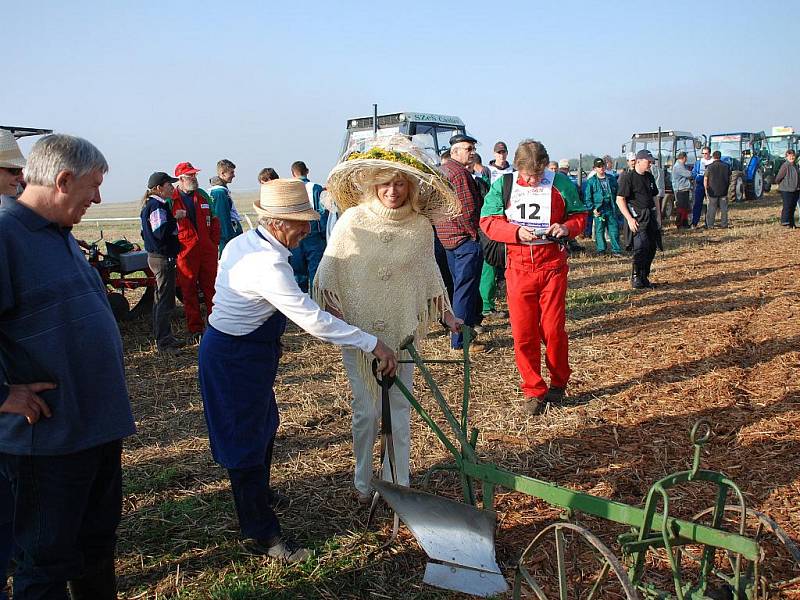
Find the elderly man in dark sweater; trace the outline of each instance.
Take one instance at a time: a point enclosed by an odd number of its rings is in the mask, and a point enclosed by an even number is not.
[[[114,562],[116,531],[121,515],[121,440],[135,432],[125,381],[121,338],[98,273],[88,264],[71,232],[91,204],[101,202],[99,189],[108,166],[102,154],[86,140],[64,135],[49,135],[36,142],[29,156],[26,169],[27,187],[18,199],[7,201],[0,210],[0,473],[12,483],[14,510],[14,540],[18,548],[14,584],[14,599],[67,599],[67,586],[73,599],[103,600],[116,598]]]

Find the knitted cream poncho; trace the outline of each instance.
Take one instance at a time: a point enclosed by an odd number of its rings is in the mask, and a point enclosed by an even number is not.
[[[323,309],[332,308],[341,312],[343,320],[376,336],[397,352],[400,344],[407,336],[414,335],[416,339],[424,339],[432,325],[451,309],[446,290],[434,256],[434,233],[429,219],[413,211],[410,202],[398,209],[388,209],[375,199],[346,210],[337,222],[315,276],[312,295]],[[372,356],[363,354],[362,374],[366,381],[374,381],[371,375]]]

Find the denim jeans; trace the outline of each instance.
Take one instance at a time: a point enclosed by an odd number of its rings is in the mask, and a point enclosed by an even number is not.
[[[14,585],[14,600],[68,600],[67,585],[85,591],[77,597],[101,600],[116,598],[113,564],[116,541],[116,530],[120,520],[122,500],[121,479],[121,439],[71,454],[44,456],[25,456],[0,454],[0,474],[11,482],[14,501],[14,540],[17,546]]]
[[[446,251],[449,268],[453,279],[453,294],[452,305],[455,316],[461,318],[466,325],[473,326],[479,321],[480,315],[479,301],[480,297],[479,289],[483,263],[483,254],[479,241],[469,239],[457,247]],[[463,335],[460,333],[451,335],[451,347],[460,349],[463,345]]]
[[[302,291],[307,292],[312,289],[314,277],[325,250],[326,246],[326,241],[324,232],[312,232],[302,239],[297,247],[291,251],[291,255],[289,261],[293,269],[295,278]]]

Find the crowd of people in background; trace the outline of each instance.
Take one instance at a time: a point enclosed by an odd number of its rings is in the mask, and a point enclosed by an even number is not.
[[[258,172],[257,225],[246,231],[229,186],[236,176],[236,165],[228,159],[219,160],[207,192],[198,185],[198,170],[189,161],[149,175],[140,215],[143,242],[156,283],[152,334],[158,352],[172,356],[198,343],[199,381],[213,459],[227,471],[242,537],[253,541],[253,549],[269,557],[297,563],[311,554],[283,533],[273,507],[280,499],[270,486],[270,469],[279,416],[273,388],[282,352],[281,339],[288,319],[321,340],[340,346],[352,394],[355,498],[360,504],[370,502],[381,380],[413,385],[413,367],[399,360],[401,339],[425,335],[439,323],[446,328],[451,353],[483,352],[484,319],[509,317],[524,410],[534,415],[564,400],[571,375],[566,327],[567,262],[579,236],[594,237],[597,254],[631,255],[630,286],[648,290],[653,259],[662,242],[665,204],[674,202],[676,228],[698,228],[706,204],[706,228],[730,226],[727,199],[730,168],[707,147],[690,171],[685,153],[678,154],[669,174],[646,149],[627,156],[627,167],[617,172],[610,157],[597,158],[582,186],[570,173],[569,160],[552,161],[542,141],[527,139],[518,144],[511,162],[504,141],[493,144],[493,159],[484,165],[473,136],[457,134],[441,157],[432,157],[404,136],[374,140],[372,148],[345,156],[323,184],[313,182],[303,160],[291,164],[291,178],[281,179],[272,167]],[[14,598],[48,597],[102,600],[116,598],[115,534],[121,513],[121,440],[135,432],[125,378],[122,341],[101,281],[70,233],[91,204],[100,202],[100,185],[109,166],[100,151],[85,139],[56,134],[38,140],[26,161],[10,132],[0,133],[0,414],[0,574],[15,551]],[[409,485],[409,405],[394,387],[388,398],[394,450],[381,456],[383,478]],[[800,175],[791,149],[776,178],[783,201],[781,224],[793,228],[800,189]],[[180,340],[172,330],[176,294],[183,301],[188,339]],[[498,310],[498,293],[504,286],[509,313]],[[543,377],[540,345],[544,344],[549,383]],[[478,337],[464,335],[468,325]]]

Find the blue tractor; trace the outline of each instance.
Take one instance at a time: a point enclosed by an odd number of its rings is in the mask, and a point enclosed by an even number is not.
[[[762,131],[757,133],[749,132],[739,132],[710,135],[708,139],[708,145],[712,152],[720,151],[722,155],[722,160],[731,167],[731,179],[728,192],[728,198],[729,202],[741,201],[745,199],[752,200],[760,200],[765,192],[766,172],[770,158],[765,140],[766,134]]]

